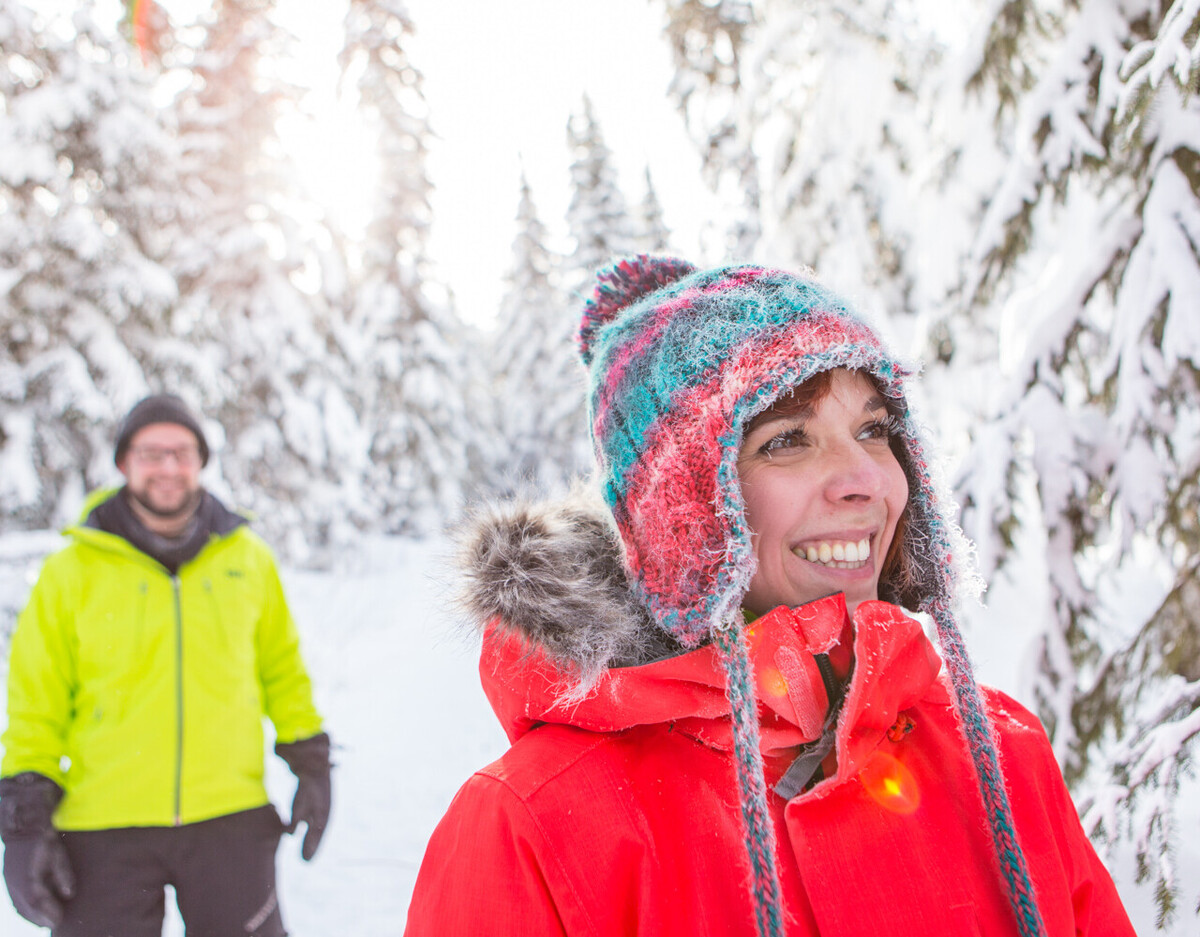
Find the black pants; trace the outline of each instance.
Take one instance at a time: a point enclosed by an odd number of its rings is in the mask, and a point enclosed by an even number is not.
[[[286,937],[276,893],[275,856],[283,826],[274,808],[270,805],[180,827],[129,828],[62,833],[76,881],[76,896],[66,905],[63,923],[53,931],[53,937],[161,937],[165,911],[164,887],[171,884],[189,937]]]

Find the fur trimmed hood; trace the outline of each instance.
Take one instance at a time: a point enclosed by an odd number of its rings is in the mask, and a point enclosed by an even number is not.
[[[608,511],[598,498],[578,488],[561,501],[538,503],[521,501],[488,506],[477,511],[462,530],[459,565],[466,581],[460,601],[479,628],[495,625],[521,638],[532,651],[540,651],[585,691],[608,667],[644,664],[683,651],[682,645],[655,625],[633,593],[623,570],[620,541]]]

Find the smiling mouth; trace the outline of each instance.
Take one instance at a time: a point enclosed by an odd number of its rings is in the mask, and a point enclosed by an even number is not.
[[[858,569],[866,566],[870,558],[870,538],[863,538],[858,541],[822,541],[799,545],[791,551],[802,559],[830,568],[843,569]]]

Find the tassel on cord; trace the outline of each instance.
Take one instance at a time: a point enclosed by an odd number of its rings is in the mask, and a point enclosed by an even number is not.
[[[757,707],[750,660],[741,627],[736,624],[714,629],[714,639],[727,676],[727,692],[732,708],[734,750],[746,848],[750,861],[752,873],[751,887],[759,937],[779,937],[783,934],[781,892],[775,860],[775,838],[769,815],[766,784],[760,747]]]

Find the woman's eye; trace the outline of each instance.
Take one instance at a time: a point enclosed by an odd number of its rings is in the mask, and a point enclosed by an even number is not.
[[[873,421],[863,428],[859,435],[859,439],[888,439],[892,436],[897,435],[901,432],[900,421],[895,417],[890,415]]]
[[[794,428],[779,433],[770,438],[760,447],[760,451],[769,454],[796,448],[803,445],[807,439],[803,430],[799,428]]]

